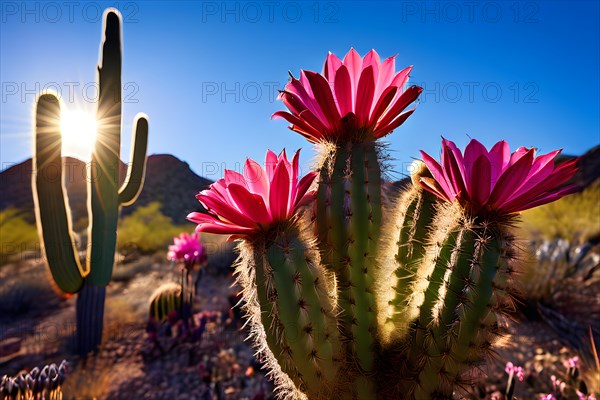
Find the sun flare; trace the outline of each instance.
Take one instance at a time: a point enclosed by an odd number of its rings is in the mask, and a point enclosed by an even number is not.
[[[95,115],[89,112],[79,110],[73,111],[63,110],[61,113],[61,126],[63,142],[62,145],[62,152],[64,156],[70,156],[78,158],[84,161],[89,161],[91,156],[96,137],[97,123]]]

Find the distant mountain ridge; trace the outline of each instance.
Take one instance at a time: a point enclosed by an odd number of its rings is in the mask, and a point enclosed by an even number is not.
[[[145,182],[141,193],[135,203],[130,206],[122,207],[121,212],[122,216],[130,214],[138,207],[146,205],[154,201],[158,201],[162,204],[161,212],[170,218],[176,223],[184,223],[188,213],[195,211],[205,211],[195,197],[198,192],[208,187],[213,181],[199,176],[192,171],[187,163],[171,155],[165,154],[157,154],[148,156]],[[24,218],[30,222],[35,222],[34,207],[31,184],[32,174],[32,159],[23,162],[10,167],[0,173],[0,210],[8,208],[15,208],[23,211]],[[87,206],[86,163],[75,158],[64,157],[65,181],[74,223],[87,217]],[[126,164],[122,163],[119,173],[121,183],[124,179],[126,174]]]
[[[213,181],[197,175],[192,171],[187,163],[171,155],[165,154],[157,154],[148,156],[145,182],[141,194],[133,205],[121,208],[121,216],[129,215],[138,207],[146,205],[156,200],[162,204],[161,212],[177,223],[184,223],[187,215],[193,211],[205,211],[195,197],[198,192],[208,187]],[[29,159],[0,172],[0,209],[13,208],[21,210],[25,219],[35,223],[34,206],[31,185],[32,161]],[[64,162],[67,173],[65,179],[74,223],[87,217],[86,163],[77,159],[66,157]],[[580,159],[580,170],[573,180],[583,189],[600,177],[600,144],[587,152]],[[397,190],[407,185],[410,179],[406,178],[389,184],[390,188]],[[126,174],[126,166],[123,162],[120,169],[120,177],[122,182]],[[575,157],[562,154],[557,160],[561,162]]]
[[[600,177],[600,145],[597,145],[580,157],[579,166],[579,170],[574,178],[574,182],[579,185],[582,190]],[[575,158],[577,156],[566,155],[557,157],[559,162],[566,160]]]

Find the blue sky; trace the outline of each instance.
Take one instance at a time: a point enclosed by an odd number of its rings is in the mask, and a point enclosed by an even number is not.
[[[373,47],[383,58],[397,53],[397,68],[414,65],[411,82],[425,87],[416,113],[387,139],[399,175],[420,149],[438,155],[441,135],[464,147],[471,136],[489,146],[503,138],[513,146],[537,146],[543,153],[562,147],[567,154],[580,154],[600,143],[599,110],[599,36],[600,9],[598,1],[359,2],[308,1],[190,2],[19,2],[3,1],[0,37],[0,79],[2,83],[0,124],[2,169],[32,156],[32,117],[36,91],[58,86],[65,108],[91,108],[95,92],[95,66],[98,59],[101,30],[101,9],[117,5],[124,18],[123,96],[124,102],[122,156],[126,161],[130,151],[130,132],[134,114],[143,110],[150,118],[149,154],[170,153],[188,162],[195,172],[217,180],[225,168],[239,169],[246,157],[263,160],[266,149],[303,149],[303,168],[307,169],[313,156],[312,147],[298,135],[288,130],[286,121],[270,121],[270,114],[284,107],[276,98],[276,90],[284,87],[290,70],[297,76],[301,68],[320,71],[328,50],[341,57],[353,46],[362,56]]]

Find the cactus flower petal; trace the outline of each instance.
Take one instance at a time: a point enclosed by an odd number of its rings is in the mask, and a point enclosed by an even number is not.
[[[273,114],[272,119],[282,118],[291,123],[290,128],[306,137],[311,143],[353,140],[363,141],[377,139],[390,133],[404,122],[413,111],[403,111],[417,99],[423,89],[415,86],[405,89],[412,66],[395,74],[395,57],[391,57],[381,62],[378,54],[373,49],[363,58],[352,48],[342,60],[329,52],[325,61],[322,75],[312,71],[301,71],[299,79],[292,77],[278,98],[284,102],[289,111],[279,111]]]
[[[269,229],[274,223],[291,219],[299,207],[312,199],[315,192],[309,190],[317,174],[312,172],[299,179],[298,173],[299,165],[299,149],[295,154],[290,163],[284,150],[278,155],[268,150],[264,168],[250,158],[246,162],[243,175],[233,171],[225,170],[225,177],[212,184],[209,189],[199,193],[196,197],[208,210],[208,214],[194,212],[188,215],[187,219],[198,224],[196,231],[220,234],[231,234],[230,238],[245,238]]]
[[[188,220],[203,226],[202,232],[221,234],[244,234],[252,231],[252,228],[248,228],[230,223],[229,221],[223,221],[211,215],[197,212],[193,212],[187,215]]]
[[[468,190],[469,196],[474,200],[472,201],[480,207],[485,204],[489,198],[490,192],[491,164],[488,157],[484,154],[478,157],[473,164],[473,168],[470,174],[471,176],[470,184]]]
[[[250,191],[255,194],[263,195],[268,194],[269,182],[267,176],[262,168],[258,163],[251,159],[247,159],[244,168],[244,175],[247,186]]]
[[[281,190],[274,190],[270,192],[270,198],[269,196],[270,204],[271,218],[276,219],[284,219],[287,213],[288,207],[288,201],[290,189],[290,180],[288,172],[283,163],[279,163],[276,168],[272,182],[273,186]]]
[[[565,162],[558,166],[554,166],[554,161],[560,150],[536,157],[535,150],[521,147],[511,154],[508,144],[504,141],[497,142],[488,152],[484,146],[473,138],[467,147],[463,155],[453,142],[443,139],[441,164],[422,151],[423,160],[434,178],[420,177],[422,187],[444,200],[452,202],[456,199],[466,208],[475,214],[495,212],[503,214],[511,214],[554,201],[566,195],[576,192],[578,186],[566,183],[577,173],[577,159]]]

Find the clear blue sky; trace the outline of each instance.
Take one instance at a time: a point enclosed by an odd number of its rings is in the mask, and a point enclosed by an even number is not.
[[[117,4],[124,17],[124,103],[122,157],[127,159],[130,149],[130,133],[133,116],[141,110],[150,116],[149,153],[170,153],[188,162],[195,172],[217,180],[223,167],[237,169],[247,156],[262,160],[267,147],[274,150],[303,148],[303,168],[307,168],[313,154],[309,144],[288,129],[285,121],[270,121],[270,115],[284,106],[274,97],[287,81],[289,69],[297,76],[301,68],[320,71],[328,50],[342,57],[351,46],[362,54],[374,47],[383,58],[397,53],[397,67],[414,65],[411,82],[425,87],[420,106],[404,125],[387,138],[398,173],[422,148],[431,154],[439,154],[441,134],[463,147],[472,136],[489,146],[499,139],[507,139],[512,146],[536,146],[544,152],[563,147],[568,154],[580,154],[600,142],[599,105],[599,1],[396,2],[280,2],[171,2],[151,1],[22,3],[2,1],[0,74],[2,89],[0,125],[2,169],[32,156],[32,116],[36,89],[58,85],[67,108],[93,99],[96,66],[101,33],[101,8]]]

